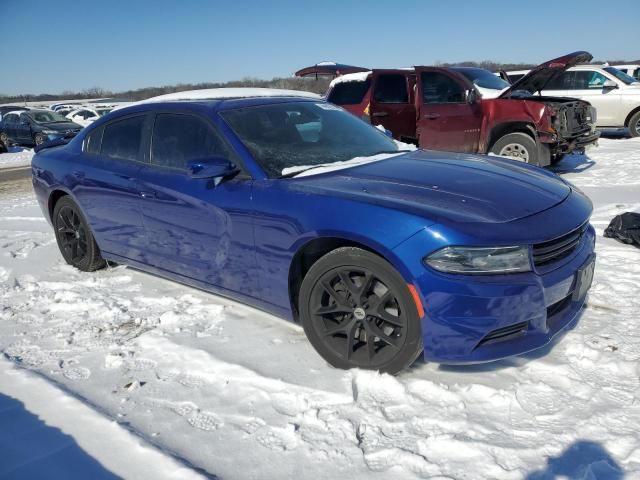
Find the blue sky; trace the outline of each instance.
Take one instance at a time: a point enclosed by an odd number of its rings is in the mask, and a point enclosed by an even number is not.
[[[368,66],[386,67],[433,63],[439,61],[484,60],[538,62],[576,50],[587,50],[600,59],[640,57],[640,1],[568,0],[530,3],[495,0],[476,0],[472,2],[430,1],[333,1],[294,1],[118,0],[96,1],[46,0],[0,0],[2,42],[0,46],[0,94],[53,93],[97,86],[115,91],[133,88],[184,83],[233,80],[249,76],[261,78],[290,75],[299,68],[324,60]]]

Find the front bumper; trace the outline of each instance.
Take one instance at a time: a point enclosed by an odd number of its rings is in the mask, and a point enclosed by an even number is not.
[[[492,276],[465,276],[442,274],[425,268],[425,273],[416,279],[416,286],[422,297],[425,314],[421,323],[424,348],[425,360],[449,364],[481,363],[524,353],[544,346],[578,319],[585,297],[574,299],[573,293],[576,288],[578,270],[594,255],[595,233],[593,227],[589,226],[575,250],[567,257],[554,264],[545,266],[528,273]]]

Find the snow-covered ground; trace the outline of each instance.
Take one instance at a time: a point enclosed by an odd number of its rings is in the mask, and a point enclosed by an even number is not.
[[[421,362],[397,377],[362,371],[338,371],[326,365],[308,344],[301,329],[263,312],[121,266],[86,275],[63,263],[48,223],[43,219],[27,182],[0,185],[0,347],[7,360],[0,363],[0,399],[5,395],[77,443],[77,447],[116,475],[139,478],[186,477],[186,472],[233,479],[266,478],[371,478],[542,479],[559,477],[593,479],[640,478],[640,250],[602,237],[602,232],[615,213],[640,210],[640,139],[605,139],[586,156],[569,156],[556,168],[594,200],[598,259],[595,279],[584,314],[576,327],[544,351],[491,364],[461,367],[447,367]],[[0,423],[0,446],[10,444],[12,434],[20,444],[20,431],[5,431]],[[10,470],[11,460],[0,451],[0,479]],[[117,451],[129,452],[119,465]]]
[[[27,166],[31,164],[31,159],[34,153],[32,149],[25,149],[13,147],[12,148],[9,153],[0,154],[0,169],[20,167]]]

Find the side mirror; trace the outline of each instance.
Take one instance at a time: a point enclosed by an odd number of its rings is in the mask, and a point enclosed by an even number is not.
[[[208,158],[195,160],[189,162],[187,166],[187,170],[190,177],[196,179],[210,178],[219,179],[232,175],[238,172],[239,170],[232,162],[225,158],[221,157],[212,157]]]
[[[475,104],[478,99],[478,94],[476,88],[471,88],[473,89],[466,90],[465,93],[465,99],[468,104]]]
[[[603,83],[602,88],[605,89],[615,89],[619,88],[618,84],[615,81],[608,79]]]

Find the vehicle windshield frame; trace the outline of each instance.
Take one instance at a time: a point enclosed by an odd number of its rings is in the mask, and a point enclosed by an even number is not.
[[[246,149],[256,164],[270,180],[291,177],[283,171],[305,167],[312,168],[334,164],[341,164],[357,158],[374,157],[380,153],[401,152],[397,144],[383,132],[359,119],[340,107],[320,100],[309,101],[300,100],[233,107],[219,110],[219,114],[223,121]],[[285,141],[273,136],[269,139],[265,134],[261,139],[252,134],[270,130],[262,128],[255,129],[255,123],[260,123],[256,116],[263,111],[263,119],[273,114],[282,114],[286,109],[300,111],[302,115],[315,116],[319,119],[285,125],[291,130],[292,125],[296,129],[300,140],[292,141]],[[317,141],[307,141],[297,126],[311,124],[320,121]],[[254,126],[253,132],[248,132],[247,122],[248,118],[247,114],[251,115]],[[322,139],[324,125],[334,125],[334,129],[325,130],[325,138]],[[344,141],[344,136],[350,136],[357,141]],[[353,132],[349,132],[346,128],[354,128]]]
[[[481,68],[467,67],[461,67],[453,69],[461,74],[475,86],[484,89],[500,91],[504,90],[510,86],[510,84],[503,80],[501,78],[489,71]],[[480,80],[491,80],[491,82],[496,82],[494,86],[480,83]]]
[[[624,72],[614,67],[604,67],[603,70],[613,76],[618,80],[628,85],[636,84],[640,82],[639,80]]]

